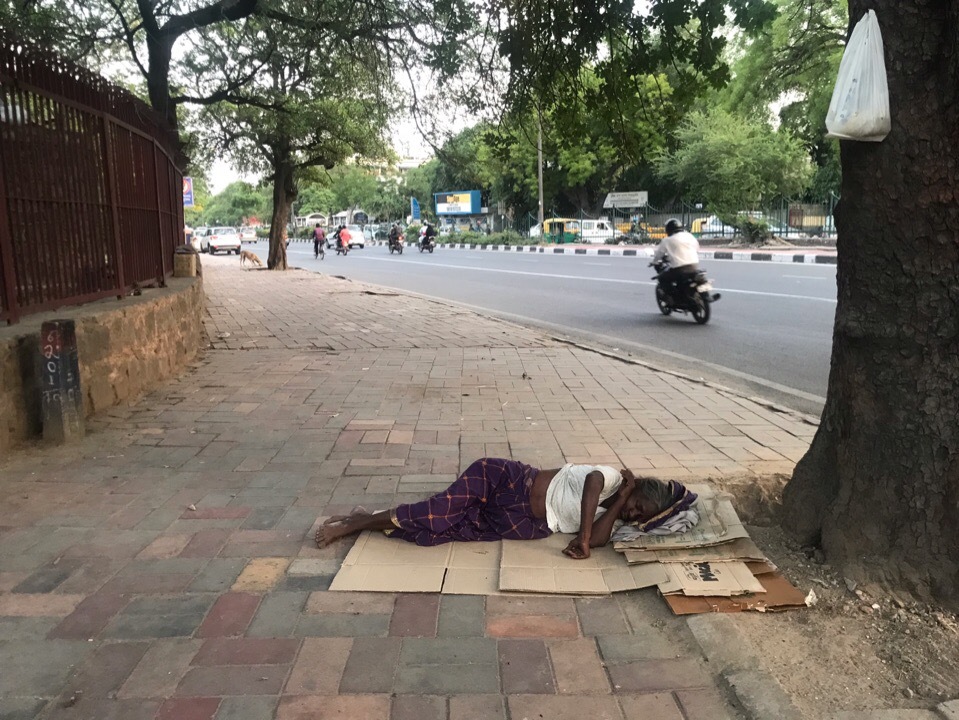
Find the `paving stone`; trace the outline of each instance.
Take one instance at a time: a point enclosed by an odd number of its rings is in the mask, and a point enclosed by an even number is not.
[[[45,567],[30,575],[12,588],[12,593],[49,593],[57,589],[76,570],[83,564],[80,560],[63,558],[55,565]]]
[[[190,541],[192,536],[188,534],[173,534],[169,535],[162,535],[152,542],[135,557],[140,560],[153,559],[162,559],[173,558],[180,554]]]
[[[541,640],[501,640],[498,645],[499,661],[503,692],[507,694],[527,694],[540,693],[551,694],[556,693],[549,656],[545,643]]]
[[[664,659],[662,660],[646,660],[608,666],[608,670],[615,693],[637,693],[713,686],[713,680],[697,661],[686,659]]]
[[[75,691],[82,691],[83,697],[96,699],[105,698],[110,694],[118,691],[148,650],[148,644],[143,642],[137,643],[111,643],[101,645],[80,665],[61,694],[65,698],[71,697]]]
[[[167,697],[173,694],[178,684],[189,668],[191,660],[201,646],[201,641],[183,638],[160,640],[152,643],[146,653],[118,692],[120,698],[136,698]]]
[[[251,560],[240,574],[231,589],[235,592],[267,592],[276,586],[279,581],[283,577],[290,562],[289,558],[276,558],[258,557]]]
[[[42,698],[26,697],[0,697],[0,717],[4,720],[33,720],[39,716],[41,711],[48,701]]]
[[[348,660],[345,666],[339,688],[339,693],[389,693],[393,688],[394,673],[397,668],[402,640],[398,638],[364,638],[358,637],[353,640]]]
[[[298,621],[294,633],[298,637],[381,637],[388,634],[390,615],[328,614],[321,615],[302,615]]]
[[[620,696],[619,701],[626,720],[693,720],[694,717],[698,720],[698,716],[689,716],[683,714],[672,693],[665,692],[663,693],[651,693],[636,695]],[[721,720],[722,715],[702,716],[703,720],[710,719]]]
[[[308,576],[321,575],[325,576],[337,573],[341,566],[341,561],[333,559],[303,558],[299,558],[292,561],[287,570],[288,576]]]
[[[98,636],[116,614],[129,603],[130,598],[126,595],[101,591],[87,597],[77,606],[75,610],[50,632],[48,637],[52,639],[86,639]]]
[[[228,507],[206,508],[198,508],[192,511],[187,509],[183,510],[179,517],[184,520],[232,519],[246,519],[252,512],[252,507],[236,506],[230,506]]]
[[[499,660],[496,641],[488,638],[438,639],[426,638],[408,638],[403,641],[400,662],[404,665],[447,665],[470,664],[496,664]]]
[[[132,614],[121,615],[111,621],[101,634],[103,639],[126,640],[161,638],[190,637],[199,628],[204,619],[204,613],[156,615]]]
[[[248,696],[244,697],[226,697],[222,699],[215,720],[273,720],[276,709],[278,698],[271,696]]]
[[[568,640],[552,640],[547,643],[558,692],[562,694],[606,694],[611,692],[605,668],[599,657],[595,642],[591,637]]]
[[[440,598],[439,594],[402,594],[397,596],[390,626],[390,635],[402,637],[436,637],[437,627]]]
[[[50,697],[58,693],[71,673],[94,649],[93,645],[85,641],[57,640],[20,640],[0,644],[0,685],[0,696]]]
[[[481,637],[485,636],[486,626],[485,597],[481,596],[451,595],[441,595],[438,622],[437,637]]]
[[[278,695],[290,668],[286,665],[259,665],[257,666],[230,666],[194,667],[188,671],[176,689],[176,696],[202,697],[236,695]]]
[[[658,659],[673,659],[682,652],[682,648],[671,642],[658,630],[654,628],[648,628],[640,634],[634,635],[624,635],[596,636],[602,658],[609,664],[616,664],[635,660]]]
[[[388,720],[390,713],[390,697],[385,695],[332,696],[310,695],[308,696],[287,696],[280,699],[276,714],[276,720],[360,720]]]
[[[199,651],[192,660],[192,664],[201,666],[212,665],[260,665],[291,664],[296,656],[301,641],[290,638],[214,638],[205,641]]]
[[[538,695],[514,695],[507,698],[511,718],[549,718],[549,720],[581,720],[586,717],[592,720],[621,720],[622,716],[617,700],[610,696],[574,696],[566,695],[560,696]]]
[[[310,614],[391,614],[394,609],[394,594],[390,593],[356,592],[316,592],[311,595],[306,606],[306,612]]]
[[[195,698],[171,698],[164,701],[161,705],[157,714],[157,720],[213,720],[217,713],[221,700],[217,697],[199,697]]]
[[[259,507],[254,509],[240,527],[244,529],[261,530],[270,530],[275,528],[278,523],[287,511],[287,506],[281,507]]]
[[[292,576],[288,575],[280,582],[277,588],[278,590],[291,591],[316,592],[329,590],[335,577],[335,573],[332,574],[322,575]]]
[[[392,701],[390,720],[447,720],[447,698],[439,696],[425,696],[397,695]]]
[[[284,691],[287,694],[309,694],[336,695],[339,691],[340,684],[353,644],[353,638],[305,638]]]
[[[158,574],[146,574],[115,577],[103,585],[100,592],[122,594],[167,594],[179,592],[185,590],[195,577],[195,573],[190,574],[174,574],[170,575]]]
[[[239,558],[212,558],[186,589],[191,592],[211,592],[222,593],[228,591],[246,565],[245,559]]]
[[[302,592],[275,591],[264,595],[246,634],[252,637],[275,637],[292,636],[303,611],[308,597],[308,593]]]
[[[463,664],[446,666],[428,665],[401,665],[397,667],[394,683],[394,692],[401,694],[440,694],[444,695],[466,693],[494,693],[499,691],[499,679],[498,664]]]
[[[152,596],[134,598],[123,611],[121,615],[148,615],[205,614],[212,606],[216,598],[212,594],[205,593],[201,594],[182,594],[171,596]]]
[[[184,558],[216,557],[231,536],[233,530],[221,529],[206,529],[195,532],[190,540],[178,555]]]
[[[213,605],[197,632],[197,637],[205,638],[214,637],[225,637],[244,634],[259,604],[261,596],[255,594],[236,592],[230,592],[220,596]]]
[[[505,698],[499,694],[485,695],[478,695],[462,694],[449,697],[449,720],[506,720]]]
[[[50,703],[44,716],[44,720],[154,720],[160,704],[160,700],[146,700],[142,699],[128,700],[120,700],[103,698],[95,699],[83,697],[74,706],[64,707],[62,703],[54,702]]]
[[[487,634],[492,637],[513,638],[574,637],[579,636],[579,627],[575,616],[513,615],[495,616],[487,618]]]
[[[685,715],[685,720],[731,720],[734,716],[723,696],[714,688],[701,688],[697,689],[676,690],[674,694]]]
[[[584,636],[630,634],[630,628],[616,597],[601,597],[599,598],[576,598],[576,605],[577,611]]]
[[[33,640],[46,636],[62,620],[58,618],[42,617],[0,617],[0,642],[12,640]]]
[[[63,595],[42,593],[44,594],[0,594],[0,616],[15,617],[65,617],[71,614],[85,597],[78,595]]]

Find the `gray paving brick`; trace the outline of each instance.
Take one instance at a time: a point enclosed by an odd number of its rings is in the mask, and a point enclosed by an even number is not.
[[[242,529],[255,530],[272,530],[286,513],[287,507],[256,507],[242,524]]]
[[[610,635],[617,634],[630,634],[630,627],[616,597],[611,596],[596,598],[577,598],[576,606],[584,636]]]
[[[681,650],[667,639],[664,634],[653,628],[650,628],[638,635],[612,635],[596,637],[602,658],[608,663],[612,664],[629,662],[634,660],[675,658]]]
[[[431,694],[494,693],[499,692],[499,672],[497,664],[468,664],[443,666],[409,665],[400,665],[396,670],[394,685],[394,692],[401,694]]]
[[[192,614],[162,615],[125,614],[113,619],[100,636],[105,639],[136,639],[182,637],[187,637],[192,635],[202,622],[204,617],[202,612]]]
[[[227,591],[233,584],[246,564],[246,560],[242,558],[213,558],[189,585],[188,590],[192,592],[214,592],[219,593]]]
[[[0,675],[0,697],[12,696],[45,698],[56,695],[74,669],[94,650],[93,644],[85,641],[67,641],[17,640],[0,644],[0,667],[4,668]]]
[[[275,591],[264,595],[246,635],[253,637],[283,637],[293,635],[306,603],[309,596],[309,592],[297,592]]]
[[[39,617],[0,617],[0,641],[21,640],[35,640],[43,637],[61,622],[61,618]]]
[[[43,568],[34,573],[13,588],[13,593],[48,593],[53,591],[69,578],[72,573],[81,566],[82,562],[77,559],[62,558],[56,565]]]
[[[39,716],[42,709],[48,703],[47,699],[28,697],[0,697],[0,719],[5,720],[34,720]]]
[[[406,638],[403,643],[400,660],[403,665],[443,665],[466,664],[495,664],[498,660],[496,640],[489,638]]]
[[[392,691],[394,674],[400,654],[401,638],[355,638],[340,684],[340,693],[386,693]]]
[[[215,720],[273,720],[277,701],[276,696],[245,696],[241,697],[227,697],[223,699],[215,716]]]
[[[387,635],[389,629],[390,615],[364,615],[327,614],[323,615],[303,615],[297,624],[294,634],[298,637],[379,637]]]
[[[486,598],[481,596],[451,595],[441,595],[437,636],[442,637],[484,637],[486,628],[485,602]]]
[[[123,611],[121,615],[148,615],[205,614],[217,599],[213,593],[191,594],[184,593],[174,596],[148,597],[139,597],[132,600]]]
[[[279,589],[287,591],[307,591],[312,592],[329,590],[336,573],[332,574],[310,575],[287,575],[282,582]]]

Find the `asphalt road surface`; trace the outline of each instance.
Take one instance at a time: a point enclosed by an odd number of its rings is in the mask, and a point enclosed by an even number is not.
[[[649,362],[713,381],[817,416],[821,410],[827,383],[836,295],[835,266],[769,262],[705,261],[701,263],[722,299],[713,305],[710,323],[700,327],[687,315],[662,316],[655,305],[653,274],[647,259],[632,257],[537,254],[437,248],[432,255],[407,248],[403,255],[391,255],[383,245],[352,250],[346,258],[328,251],[325,260],[313,260],[312,244],[292,243],[288,254],[292,265],[449,300],[495,315],[543,328],[561,336],[613,348]],[[265,259],[265,242],[252,246]]]

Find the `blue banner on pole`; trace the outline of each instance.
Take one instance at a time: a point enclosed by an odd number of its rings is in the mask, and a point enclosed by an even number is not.
[[[194,200],[193,183],[191,177],[183,177],[183,203],[185,208],[194,207]]]
[[[411,197],[411,214],[412,220],[421,220],[421,212],[419,203],[415,197]]]

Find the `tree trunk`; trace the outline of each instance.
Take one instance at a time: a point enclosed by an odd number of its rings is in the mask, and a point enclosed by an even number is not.
[[[296,199],[297,195],[292,161],[286,159],[276,164],[274,168],[273,199],[273,210],[269,240],[270,246],[267,266],[272,270],[288,270],[286,241],[287,237],[287,226],[289,221],[292,204]]]
[[[784,495],[784,524],[804,541],[820,540],[828,560],[854,579],[869,579],[906,589],[925,599],[935,598],[952,608],[959,608],[959,310],[959,60],[955,41],[959,7],[943,0],[849,0],[852,25],[871,7],[876,11],[882,31],[891,104],[892,132],[882,143],[842,141],[842,199],[835,213],[838,232],[838,299],[827,400],[820,428],[807,455],[800,461]]]
[[[176,106],[172,101],[169,80],[172,52],[173,40],[164,36],[156,36],[148,34],[146,42],[148,54],[147,76],[146,80],[148,93],[151,105],[170,125],[174,129],[178,128]]]

